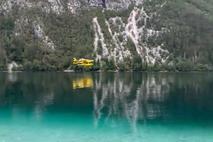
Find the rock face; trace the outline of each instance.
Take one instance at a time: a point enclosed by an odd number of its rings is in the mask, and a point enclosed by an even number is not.
[[[113,4],[113,2],[106,7],[116,9],[118,8],[112,7],[120,3],[123,7],[121,8],[128,8],[130,4],[134,4],[134,7],[128,16],[125,22],[121,17],[115,16],[117,17],[110,17],[109,19],[105,19],[105,25],[107,26],[110,37],[110,41],[108,44],[105,42],[104,35],[98,22],[98,19],[96,18],[93,19],[94,30],[95,34],[94,51],[96,55],[96,60],[99,61],[104,58],[109,60],[113,60],[113,61],[118,69],[120,64],[122,64],[126,60],[130,60],[136,55],[130,51],[135,50],[137,55],[141,58],[141,62],[148,64],[148,65],[163,64],[166,62],[170,55],[168,50],[163,49],[163,43],[155,46],[150,46],[147,41],[150,39],[158,38],[162,34],[167,32],[166,29],[162,28],[159,30],[154,29],[151,25],[153,24],[148,21],[151,21],[157,13],[155,12],[149,12],[151,13],[146,12],[145,8],[142,1],[122,1],[119,3]],[[127,45],[129,41],[134,45],[131,50]],[[102,52],[98,54],[98,48],[101,48]],[[162,8],[165,3],[161,3],[160,8]],[[113,6],[109,5],[112,4]]]
[[[37,1],[31,0],[2,0],[1,4],[0,9],[1,12],[6,13],[10,12],[14,7],[18,7],[19,9],[28,8],[40,8],[45,11],[48,12],[52,11],[58,14],[60,14],[64,12],[68,9],[70,13],[75,13],[77,9],[84,7],[84,8],[95,7],[101,7],[113,10],[119,10],[126,9],[131,5],[138,5],[143,3],[143,0],[44,0],[46,1],[40,0],[35,0]]]
[[[142,8],[135,7],[130,14],[126,23],[123,21],[121,17],[112,17],[104,21],[108,29],[109,35],[110,33],[111,39],[110,44],[105,43],[104,35],[98,22],[97,18],[93,19],[94,30],[95,34],[94,51],[96,54],[96,60],[100,62],[102,58],[106,58],[114,61],[117,68],[119,64],[122,64],[126,58],[128,60],[133,58],[134,54],[133,55],[127,45],[128,42],[132,42],[134,46],[133,48],[141,59],[141,61],[146,63],[150,65],[153,65],[157,63],[165,63],[169,57],[169,52],[163,49],[163,44],[156,46],[149,46],[146,41],[150,38],[154,38],[158,37],[162,33],[166,32],[164,28],[158,31],[147,26],[148,20],[152,18],[152,15],[148,15],[142,6]],[[97,51],[100,47],[102,51],[100,55]]]
[[[137,6],[143,3],[143,0],[89,0],[89,4],[95,6],[101,6],[108,9],[116,10],[129,9],[127,8],[131,5],[135,5]]]

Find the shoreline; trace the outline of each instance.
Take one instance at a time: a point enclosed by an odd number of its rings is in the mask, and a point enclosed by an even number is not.
[[[133,72],[138,73],[213,73],[213,71],[110,71],[112,70],[107,71],[103,70],[93,71],[76,71],[72,70],[56,71],[36,71],[28,70],[30,71],[25,70],[27,71],[0,71],[2,73],[20,73],[24,72],[27,73],[48,73],[46,72],[53,73],[135,73]]]

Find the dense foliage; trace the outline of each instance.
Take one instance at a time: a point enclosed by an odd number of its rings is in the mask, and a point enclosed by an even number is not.
[[[95,8],[88,10],[83,10],[76,14],[66,13],[58,15],[54,13],[50,13],[48,14],[37,9],[19,10],[14,9],[13,11],[6,15],[0,15],[0,70],[6,70],[8,63],[14,61],[21,66],[20,69],[25,70],[36,70],[40,71],[49,70],[57,70],[72,69],[71,61],[73,57],[82,58],[80,57],[93,58],[93,46],[94,36],[92,22],[91,24],[92,18],[97,16],[107,39],[108,34],[104,20],[114,16],[119,16],[126,20],[132,8],[131,6],[129,10],[117,12],[115,11],[106,11],[103,13],[101,8]],[[166,6],[158,11],[159,13],[152,21],[156,27],[164,27],[169,30],[157,40],[161,40],[164,43],[165,47],[171,54],[169,60],[166,64],[150,66],[143,64],[138,56],[134,56],[132,61],[126,61],[120,70],[152,70],[156,71],[165,70],[175,71],[208,70],[212,70],[213,62],[213,25],[213,2],[210,0],[172,0],[167,2]],[[35,20],[43,22],[43,30],[54,43],[56,47],[54,51],[43,47],[45,46],[37,36],[36,38],[32,25]],[[28,19],[28,24],[24,25],[17,36],[17,32],[16,21],[23,17]],[[106,61],[102,69],[109,70],[114,70],[115,68],[112,61]],[[149,1],[145,10],[149,11],[153,10],[155,2]],[[130,41],[128,45],[130,49],[134,46]],[[96,63],[95,69],[99,69],[98,63]],[[159,41],[153,40],[153,44]]]

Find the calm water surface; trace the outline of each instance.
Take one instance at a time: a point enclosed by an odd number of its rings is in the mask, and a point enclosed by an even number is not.
[[[213,142],[213,74],[209,73],[14,73],[10,74],[6,73],[0,73],[0,142]]]

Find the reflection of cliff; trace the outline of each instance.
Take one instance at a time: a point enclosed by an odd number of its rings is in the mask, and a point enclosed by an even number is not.
[[[94,108],[96,119],[96,125],[98,125],[98,122],[101,117],[103,113],[107,113],[108,118],[113,116],[120,117],[125,116],[129,122],[130,121],[133,126],[136,126],[136,122],[139,120],[154,119],[154,118],[165,117],[165,110],[164,103],[167,99],[167,97],[169,90],[169,82],[174,81],[166,76],[166,78],[161,76],[161,78],[157,77],[154,75],[146,75],[122,74],[118,74],[114,74],[109,78],[105,78],[105,76],[101,74],[97,78],[95,83],[94,98]]]
[[[178,117],[185,119],[184,117],[200,117],[204,113],[207,111],[213,115],[213,96],[212,92],[213,76],[212,74],[194,74],[180,73],[182,74],[160,73],[155,74],[147,73],[137,73],[132,73],[51,73],[13,73],[15,74],[0,73],[0,108],[11,106],[10,108],[30,109],[34,111],[34,114],[40,118],[43,112],[48,111],[54,108],[60,108],[57,110],[77,110],[84,111],[84,113],[90,113],[94,110],[96,126],[102,120],[113,121],[118,118],[127,119],[134,127],[137,122],[147,122],[144,120],[163,119],[170,119]],[[83,89],[74,89],[74,87],[69,85],[74,82]],[[192,116],[191,109],[195,112]],[[93,98],[91,95],[93,92]]]
[[[31,73],[21,72],[19,73],[0,73],[0,110],[2,106],[3,107],[10,106],[12,112],[13,109],[20,109],[22,110],[29,109],[33,111],[35,116],[40,119],[42,117],[43,113],[54,107],[59,107],[62,109],[66,110],[67,108],[72,109],[84,108],[84,110],[88,109],[92,110],[92,98],[91,94],[92,94],[91,88],[93,84],[93,77],[89,74],[77,74],[55,73]],[[74,82],[77,83],[81,87],[89,87],[81,90],[75,89],[69,85]],[[80,85],[83,81],[83,86]]]

